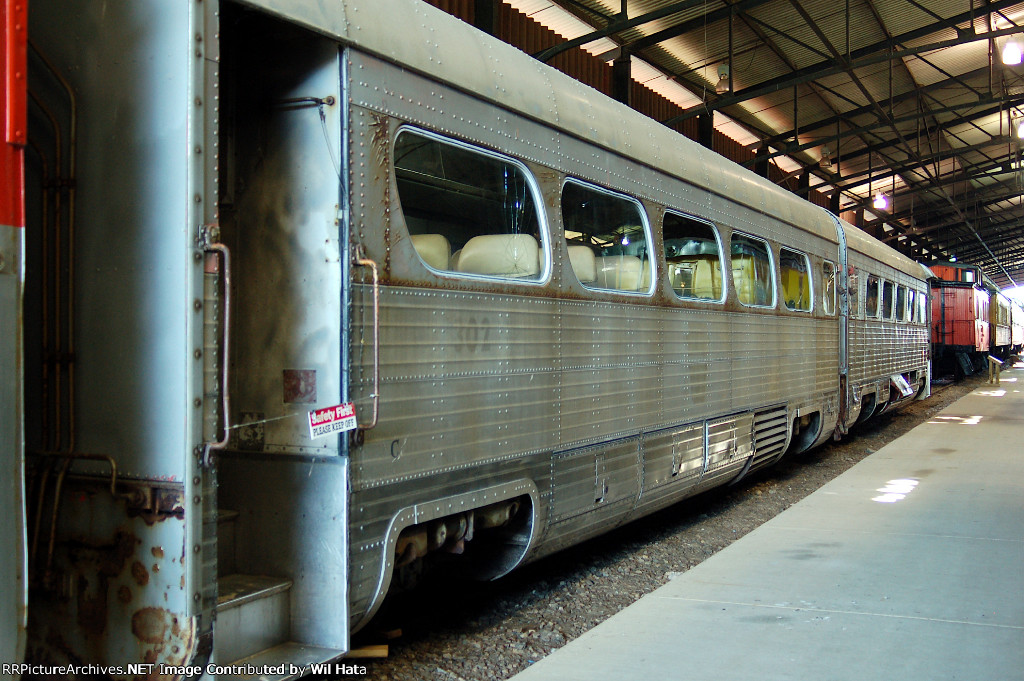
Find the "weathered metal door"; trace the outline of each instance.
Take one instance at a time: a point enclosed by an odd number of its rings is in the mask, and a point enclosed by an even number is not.
[[[216,105],[205,76],[215,70],[216,40],[208,18],[217,3],[178,0],[79,2],[33,0],[29,22],[30,153],[26,159],[27,216],[24,302],[24,402],[31,594],[28,625],[30,661],[57,664],[140,665],[110,676],[122,678],[146,675],[149,663],[183,664],[197,659],[201,635],[211,619],[200,614],[211,589],[202,564],[211,556],[202,534],[206,470],[202,460],[204,407],[217,401],[203,392],[208,345],[204,344],[203,251],[198,238],[201,226],[210,223],[216,202],[209,185],[217,155],[207,134]]]
[[[24,184],[23,150],[26,140],[25,60],[26,38],[24,1],[4,0],[2,17],[5,49],[0,52],[0,61],[3,78],[2,101],[4,136],[0,159],[0,482],[1,513],[4,519],[0,524],[0,649],[0,661],[19,662],[24,651],[27,613],[26,558],[24,511],[22,414],[22,353],[21,349],[23,268]],[[0,678],[10,679],[18,676],[4,673]]]

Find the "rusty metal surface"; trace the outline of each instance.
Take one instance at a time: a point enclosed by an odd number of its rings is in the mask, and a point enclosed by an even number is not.
[[[201,580],[201,478],[193,448],[202,442],[202,260],[195,248],[196,225],[206,224],[203,165],[217,154],[206,154],[202,109],[205,77],[204,13],[198,0],[182,3],[83,2],[70,6],[55,0],[34,1],[28,22],[34,51],[48,68],[30,70],[31,87],[60,104],[61,129],[29,128],[35,142],[45,149],[57,134],[76,142],[66,156],[74,174],[61,175],[70,228],[58,233],[61,242],[34,245],[74,259],[74,268],[63,275],[68,291],[56,292],[52,324],[66,324],[68,339],[60,350],[76,363],[63,384],[71,395],[50,427],[64,429],[38,447],[74,457],[55,467],[38,490],[40,512],[32,519],[33,537],[39,536],[33,569],[29,656],[34,661],[69,661],[102,664],[160,661],[186,663],[195,651]],[[58,99],[47,79],[65,83],[75,100]],[[32,468],[42,483],[49,457],[33,456]],[[98,26],[117,39],[96,41]],[[42,231],[33,223],[27,233]]]
[[[28,659],[40,664],[73,662],[99,664],[152,663],[183,664],[191,658],[195,648],[197,619],[189,614],[189,598],[183,566],[192,551],[187,550],[181,486],[119,483],[127,493],[117,498],[110,496],[108,480],[74,477],[65,482],[53,558],[44,575],[34,573]]]

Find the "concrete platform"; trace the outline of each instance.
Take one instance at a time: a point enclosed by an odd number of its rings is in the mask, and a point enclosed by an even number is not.
[[[659,681],[673,679],[728,681],[861,681],[899,679],[903,681],[1021,681],[1024,677],[1024,370],[1003,371],[1001,385],[979,389],[868,458],[779,516],[513,678],[517,681]]]

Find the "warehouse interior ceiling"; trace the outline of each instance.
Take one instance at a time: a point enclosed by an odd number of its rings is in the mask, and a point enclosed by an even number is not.
[[[960,0],[504,0],[565,38],[566,43],[533,56],[548,61],[561,49],[580,47],[608,62],[629,63],[633,77],[684,108],[669,124],[712,112],[716,128],[792,175],[809,173],[808,188],[832,196],[838,192],[839,209],[869,233],[926,263],[944,259],[976,264],[1001,288],[1024,284],[1024,170],[1020,132],[1024,134],[1024,64],[1004,63],[1003,52],[1024,45],[1024,2]]]

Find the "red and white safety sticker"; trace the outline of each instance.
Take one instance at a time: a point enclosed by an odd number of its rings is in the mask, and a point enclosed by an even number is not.
[[[354,403],[345,403],[308,412],[310,435],[311,439],[327,436],[335,433],[344,432],[357,428],[357,422]]]

